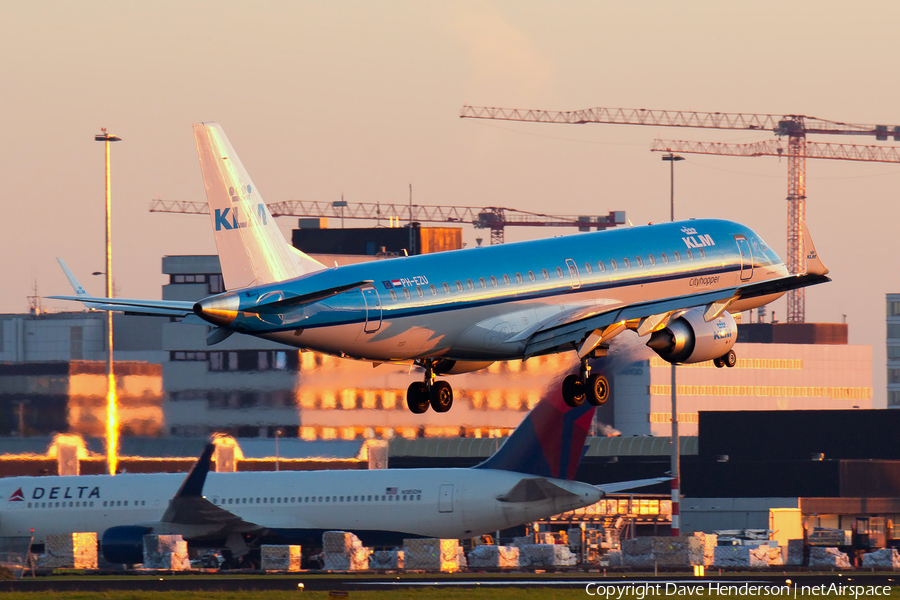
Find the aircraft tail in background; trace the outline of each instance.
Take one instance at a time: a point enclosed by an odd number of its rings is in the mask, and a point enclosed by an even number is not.
[[[586,402],[577,408],[569,408],[557,390],[551,390],[529,413],[520,425],[494,454],[474,468],[494,469],[561,479],[573,479],[584,453],[586,440],[593,418],[596,407]]]
[[[324,269],[324,265],[293,248],[285,239],[220,125],[210,122],[193,125],[204,184],[225,286],[229,290],[282,281]]]

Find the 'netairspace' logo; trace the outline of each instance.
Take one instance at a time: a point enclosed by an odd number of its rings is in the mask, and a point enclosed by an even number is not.
[[[783,585],[745,582],[741,583],[708,581],[701,583],[670,582],[660,583],[611,584],[594,582],[586,584],[585,591],[588,596],[601,596],[608,600],[615,599],[634,598],[641,600],[648,598],[672,596],[687,597],[695,596],[704,597],[749,597],[772,596],[791,598],[833,596],[840,596],[854,598],[889,596],[891,592],[890,586],[854,585],[839,583],[812,585],[804,585],[788,581]]]

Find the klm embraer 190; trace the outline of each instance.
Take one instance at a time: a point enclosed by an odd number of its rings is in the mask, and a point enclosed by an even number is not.
[[[406,404],[413,413],[450,410],[453,398],[451,384],[435,377],[483,369],[491,363],[575,350],[582,367],[562,381],[563,397],[570,406],[605,403],[610,386],[603,373],[590,374],[589,359],[603,355],[614,337],[626,330],[636,331],[659,356],[675,365],[713,360],[718,367],[735,365],[736,324],[732,315],[771,302],[789,290],[829,281],[828,271],[817,255],[804,222],[802,226],[806,263],[804,272],[793,275],[760,236],[744,225],[724,220],[693,220],[619,229],[502,245],[398,258],[330,268],[288,245],[221,127],[213,122],[193,126],[226,291],[195,302],[90,297],[60,260],[77,295],[53,297],[80,301],[92,309],[181,318],[183,322],[211,326],[206,342],[212,346],[237,332],[300,348],[377,363],[416,364],[424,369],[424,380],[410,384]]]

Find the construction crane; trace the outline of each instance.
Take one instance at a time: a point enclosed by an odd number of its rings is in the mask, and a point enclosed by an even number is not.
[[[655,140],[650,150],[658,152],[754,157],[763,156],[789,157],[788,236],[788,266],[791,273],[796,273],[803,268],[803,258],[802,233],[799,229],[800,220],[805,220],[805,159],[825,159],[889,163],[900,163],[900,148],[893,146],[871,146],[847,144],[820,143],[804,140],[802,156],[791,153],[791,138],[786,146],[781,140],[770,140],[745,144],[736,144],[674,140]],[[788,293],[788,322],[805,322],[805,290],[801,289]]]
[[[894,141],[900,141],[900,126],[868,125],[851,124],[800,115],[786,115],[681,111],[614,108],[595,108],[572,111],[553,111],[464,106],[461,111],[460,118],[471,118],[545,123],[576,124],[592,123],[760,131],[772,132],[779,138],[787,138],[787,145],[781,146],[777,141],[761,143],[769,148],[781,147],[780,155],[788,158],[788,188],[787,251],[788,267],[791,273],[798,273],[803,265],[803,242],[799,223],[805,219],[806,185],[806,158],[838,158],[848,160],[870,160],[864,156],[880,156],[888,158],[899,152],[897,148],[886,148],[881,152],[875,151],[880,147],[807,143],[806,135],[821,134],[875,137],[878,141],[884,141],[893,136]],[[788,292],[788,322],[801,323],[805,321],[805,297],[803,289]],[[752,156],[755,149],[746,148],[734,155]],[[877,162],[896,162],[890,159]],[[834,156],[826,156],[830,151]]]
[[[504,232],[506,226],[556,227],[577,227],[581,231],[610,228],[625,223],[625,211],[612,211],[606,216],[565,216],[536,213],[501,207],[472,207],[402,204],[363,203],[310,201],[291,200],[267,204],[270,212],[274,217],[285,216],[312,218],[341,218],[373,220],[386,220],[396,224],[413,222],[470,224],[479,229],[490,229],[491,244],[503,244]],[[209,214],[208,204],[204,202],[152,199],[150,205],[150,212],[189,214]]]

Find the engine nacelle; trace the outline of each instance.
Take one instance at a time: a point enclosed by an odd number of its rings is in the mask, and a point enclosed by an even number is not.
[[[482,369],[491,365],[495,361],[457,361],[446,359],[436,360],[433,366],[434,373],[437,375],[452,375],[470,372]]]
[[[150,527],[138,526],[117,526],[107,529],[103,534],[101,540],[101,551],[107,562],[115,564],[137,564],[143,562],[143,536],[151,532]]]
[[[726,311],[717,318],[709,322],[704,321],[703,309],[692,309],[669,323],[667,327],[652,334],[646,345],[652,349],[662,358],[671,363],[696,363],[721,357],[728,353],[735,344],[737,336],[737,326],[731,314]]]

